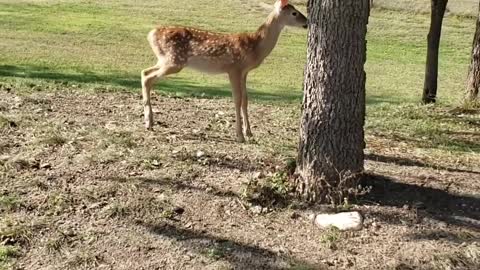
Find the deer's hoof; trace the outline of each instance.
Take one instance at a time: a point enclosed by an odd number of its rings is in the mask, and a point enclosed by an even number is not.
[[[252,130],[248,130],[245,132],[247,137],[252,138],[253,136],[252,132],[250,131]]]

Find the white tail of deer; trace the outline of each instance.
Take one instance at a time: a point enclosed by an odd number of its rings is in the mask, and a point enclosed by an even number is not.
[[[290,26],[307,28],[307,18],[285,0],[277,0],[274,5],[274,9],[263,24],[254,33],[226,34],[213,33],[197,29],[182,27],[159,27],[149,32],[148,40],[158,60],[156,65],[142,71],[142,89],[145,123],[146,129],[152,129],[153,121],[150,93],[155,81],[171,74],[177,73],[186,67],[209,73],[227,73],[232,87],[236,116],[236,138],[238,142],[245,142],[244,131],[248,137],[252,136],[247,110],[248,104],[248,99],[246,87],[246,80],[248,72],[258,67],[271,52],[275,46],[282,30],[286,26]]]

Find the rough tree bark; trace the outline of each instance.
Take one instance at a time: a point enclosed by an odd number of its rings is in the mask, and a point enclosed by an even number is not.
[[[431,15],[430,28],[428,36],[428,40],[426,65],[424,86],[422,98],[422,102],[425,104],[432,103],[436,102],[437,89],[438,73],[438,66],[439,50],[442,26],[444,16],[448,0],[431,0]]]
[[[480,87],[480,3],[479,5],[479,12],[477,18],[476,25],[476,29],[473,42],[472,49],[471,58],[471,62],[468,75],[467,84],[467,94],[466,98],[468,102],[472,102],[477,101]]]
[[[300,138],[295,187],[298,193],[308,200],[327,202],[342,200],[342,192],[355,184],[355,176],[363,171],[364,161],[364,151],[365,87],[366,77],[364,66],[366,59],[366,36],[370,5],[370,0],[309,0],[308,4],[310,25],[309,30],[307,58],[307,64],[305,72],[303,110],[301,124]]]

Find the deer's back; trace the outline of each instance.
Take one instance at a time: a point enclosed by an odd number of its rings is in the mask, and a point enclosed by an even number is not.
[[[232,68],[245,68],[254,62],[255,56],[255,50],[258,44],[258,38],[254,35],[245,33],[243,34],[227,34],[215,33],[199,29],[183,27],[160,27],[151,31],[149,35],[149,40],[154,50],[158,49],[159,57],[166,57],[169,62],[179,65],[188,66],[203,71],[216,73],[221,72],[227,72]]]

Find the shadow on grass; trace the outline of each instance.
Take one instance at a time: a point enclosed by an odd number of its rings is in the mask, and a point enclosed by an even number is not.
[[[126,74],[118,74],[114,73],[108,74],[100,74],[88,71],[83,71],[73,74],[60,73],[47,67],[35,66],[22,66],[0,65],[0,77],[8,77],[47,80],[68,85],[73,83],[113,85],[132,90],[141,89],[140,78],[140,69],[138,75]],[[231,97],[231,89],[227,79],[223,85],[217,86],[207,86],[177,77],[173,76],[167,79],[159,81],[156,85],[156,89],[168,95],[174,95],[204,97]],[[301,93],[292,89],[284,89],[280,94],[259,92],[253,89],[249,89],[251,98],[263,101],[300,102],[301,98]]]
[[[211,168],[226,170],[237,170],[244,173],[248,173],[255,172],[261,170],[268,170],[273,171],[276,166],[283,165],[279,162],[276,162],[272,159],[265,159],[259,160],[251,159],[247,156],[229,156],[225,154],[220,154],[213,152],[206,153],[202,158],[197,157],[194,153],[185,152],[181,152],[174,157],[177,161],[184,162],[186,161],[194,163],[200,163]]]
[[[385,206],[404,207],[405,205],[415,208],[419,214],[423,214],[432,218],[438,220],[451,224],[470,228],[480,230],[480,196],[469,196],[452,194],[443,190],[406,183],[398,182],[391,178],[378,175],[371,174],[365,176],[362,182],[362,186],[372,186],[372,191],[364,197],[358,199],[362,202],[367,202]]]
[[[46,80],[64,84],[71,84],[75,83],[113,85],[131,90],[140,88],[140,69],[138,75],[113,73],[109,74],[100,74],[89,71],[81,71],[75,74],[61,73],[48,67],[40,66],[26,66],[0,65],[0,77],[5,77]],[[215,97],[231,97],[231,88],[226,78],[225,84],[218,86],[207,86],[198,84],[178,77],[173,76],[161,81],[156,84],[156,89],[168,95],[179,95],[210,98]],[[251,98],[262,101],[275,101],[291,103],[301,103],[302,99],[302,93],[293,89],[282,89],[280,94],[258,92],[254,89],[249,89],[249,93]],[[400,101],[380,96],[373,96],[369,95],[367,98],[367,105],[394,104],[400,104]]]
[[[450,172],[468,173],[475,174],[479,174],[480,176],[480,171],[467,170],[434,165],[411,159],[399,157],[388,156],[373,154],[368,154],[364,156],[368,160],[370,160],[385,163],[391,163],[400,166],[418,167],[425,168],[430,168],[438,170],[442,170]]]
[[[402,101],[397,98],[388,97],[384,96],[374,95],[368,95],[366,98],[366,104],[370,106],[375,105],[381,105],[385,104],[394,105],[398,105],[404,103],[404,101]]]
[[[461,122],[467,125],[478,128],[480,127],[480,120],[477,116],[477,118],[472,117],[472,115],[478,115],[480,114],[480,110],[474,114],[470,115],[467,117],[459,117],[458,115],[442,116],[437,116],[436,118],[443,121],[457,122]],[[477,137],[479,134],[480,133],[477,133]]]
[[[291,257],[274,252],[270,250],[253,245],[239,242],[235,240],[212,235],[203,229],[194,229],[181,227],[181,222],[166,221],[158,223],[147,223],[136,219],[136,224],[141,225],[148,229],[151,233],[174,240],[186,248],[196,253],[215,260],[225,261],[229,263],[232,269],[243,269],[247,270],[254,269],[324,269],[317,265],[315,267]],[[134,177],[128,178],[116,177],[112,177],[104,180],[124,183],[127,182],[138,182],[149,187],[154,187],[164,189],[169,189],[176,193],[181,192],[196,192],[203,193],[217,197],[230,199],[240,199],[239,195],[231,191],[225,191],[206,184],[199,186],[192,184],[193,179],[182,178],[181,180],[174,180],[167,178],[150,178]]]
[[[278,269],[324,269],[317,266],[313,267],[301,262],[297,262],[293,259],[286,256],[280,255],[270,250],[252,245],[238,242],[230,239],[214,236],[203,231],[198,231],[191,229],[182,228],[166,223],[159,224],[143,224],[151,233],[172,239],[183,245],[187,248],[197,253],[218,260],[228,261],[233,269],[243,269],[247,270],[256,269],[269,269],[273,270]]]
[[[304,210],[308,209],[313,210],[318,206],[309,205],[297,200],[293,196],[289,196],[285,194],[280,194],[270,187],[263,185],[255,186],[254,190],[250,190],[247,194],[242,194],[246,190],[233,191],[205,183],[200,180],[194,181],[198,176],[194,175],[189,177],[184,177],[180,180],[175,180],[168,178],[157,178],[135,177],[130,178],[118,177],[108,177],[105,181],[122,183],[129,182],[139,183],[141,185],[145,185],[152,188],[157,188],[166,189],[174,193],[181,192],[192,193],[197,193],[197,195],[207,195],[208,199],[221,198],[236,201],[245,209],[253,205],[257,205],[272,209],[283,210],[289,208],[291,209]]]
[[[129,178],[121,177],[111,177],[104,180],[111,181],[120,183],[133,182],[139,182],[146,185],[154,187],[161,187],[170,189],[173,191],[185,191],[189,192],[194,191],[199,192],[203,192],[207,194],[219,197],[223,197],[233,199],[239,198],[241,196],[232,191],[221,190],[213,186],[207,184],[203,184],[196,186],[190,183],[196,179],[196,177],[192,177],[188,178],[184,177],[179,180],[173,180],[169,178],[156,178],[134,177]]]
[[[416,211],[419,220],[411,220],[413,224],[420,222],[422,218],[426,217],[449,224],[472,229],[480,230],[480,196],[472,196],[452,194],[447,191],[408,183],[403,183],[392,178],[376,175],[366,175],[361,182],[362,186],[372,186],[372,191],[368,194],[358,198],[359,205],[371,205],[390,206],[402,208],[406,205]],[[196,192],[207,194],[210,196],[232,199],[244,200],[241,195],[233,191],[220,188],[209,185],[200,181],[194,183],[195,178],[184,178],[180,180],[175,180],[164,178],[144,178],[140,177],[124,178],[119,177],[115,178],[106,179],[107,181],[126,182],[132,181],[141,183],[148,186],[166,188],[176,191]],[[398,216],[388,214],[382,212],[377,213],[371,212],[372,215],[388,223],[395,224],[400,224],[401,222]],[[317,209],[317,205],[299,205],[296,209]],[[279,210],[289,206],[289,203],[276,205],[275,208]],[[290,203],[298,204],[299,202],[292,200]]]
[[[478,239],[474,235],[467,232],[454,232],[446,230],[437,229],[433,230],[424,231],[420,233],[413,233],[408,236],[413,240],[436,240],[441,239],[445,240],[459,244],[466,243],[477,243]]]
[[[417,133],[410,136],[411,137],[398,134],[375,132],[374,136],[385,138],[394,141],[406,142],[420,148],[441,149],[445,149],[458,152],[470,153],[473,152],[480,152],[480,134],[475,133],[475,132],[467,134],[464,132],[440,131],[432,134],[422,134]],[[469,135],[469,138],[465,138],[465,135]]]

